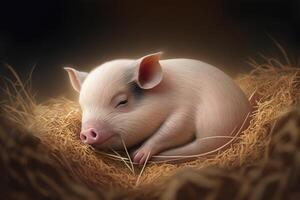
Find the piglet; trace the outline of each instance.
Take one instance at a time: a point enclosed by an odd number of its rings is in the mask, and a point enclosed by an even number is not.
[[[220,70],[208,64],[197,60],[180,58],[176,59],[160,60],[161,52],[144,56],[136,60],[130,59],[120,59],[107,62],[94,69],[90,73],[78,71],[72,68],[66,67],[72,86],[79,94],[79,101],[82,111],[82,126],[80,136],[82,142],[100,149],[123,149],[122,138],[128,148],[141,144],[131,155],[134,162],[141,164],[155,155],[156,159],[165,160],[173,156],[184,156],[195,155],[211,151],[223,145],[230,140],[230,135],[241,126],[251,109],[250,103],[242,91],[232,79]]]

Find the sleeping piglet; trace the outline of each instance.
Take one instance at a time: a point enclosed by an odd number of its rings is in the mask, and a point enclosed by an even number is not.
[[[83,143],[91,145],[98,149],[123,149],[122,138],[128,148],[138,145],[140,146],[131,155],[135,163],[143,164],[147,159],[155,155],[161,159],[165,159],[169,156],[185,156],[201,154],[215,149],[228,142],[231,134],[241,126],[251,109],[250,103],[242,91],[230,77],[218,69],[201,61],[189,59],[176,59],[160,60],[161,52],[144,56],[136,60],[128,59],[120,59],[107,62],[96,68],[89,73],[78,71],[72,68],[66,67],[72,86],[79,93],[79,101],[82,111],[82,126],[80,137]]]

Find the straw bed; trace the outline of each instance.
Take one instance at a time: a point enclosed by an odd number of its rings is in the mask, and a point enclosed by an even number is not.
[[[160,163],[149,163],[145,166],[141,167],[132,165],[129,161],[124,152],[119,155],[113,152],[107,154],[95,151],[91,148],[81,143],[78,136],[80,131],[81,121],[81,113],[78,103],[62,98],[53,99],[41,104],[36,103],[28,93],[26,89],[27,85],[23,86],[20,81],[12,84],[16,86],[15,91],[20,91],[14,94],[8,88],[4,89],[10,98],[3,106],[8,118],[25,128],[34,134],[50,152],[51,156],[73,175],[89,186],[100,188],[135,189],[156,188],[154,193],[159,193],[162,189],[166,180],[175,173],[186,168],[200,169],[209,166],[215,166],[225,168],[231,168],[249,165],[258,161],[264,161],[266,153],[266,148],[270,140],[270,132],[272,125],[290,106],[298,104],[300,99],[299,74],[299,69],[284,65],[273,59],[267,59],[265,64],[261,65],[254,62],[252,63],[254,68],[251,73],[239,76],[236,80],[248,97],[255,93],[254,111],[251,114],[250,126],[237,137],[227,150],[220,151],[216,154],[198,158],[195,160],[176,164]]]

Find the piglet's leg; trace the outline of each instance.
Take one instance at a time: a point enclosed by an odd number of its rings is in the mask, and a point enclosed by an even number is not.
[[[146,160],[149,155],[149,159],[154,155],[171,148],[186,144],[194,138],[195,129],[192,117],[192,112],[182,111],[178,111],[172,113],[157,131],[148,139],[144,143],[141,147],[134,152],[132,156],[135,163],[143,164]]]

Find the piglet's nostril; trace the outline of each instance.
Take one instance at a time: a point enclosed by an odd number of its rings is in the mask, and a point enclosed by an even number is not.
[[[96,132],[92,130],[91,132],[91,136],[94,138],[96,138],[97,134]]]
[[[93,128],[88,128],[90,129],[83,130],[80,134],[80,138],[83,143],[91,145],[98,143],[101,139],[100,135],[97,130]]]

